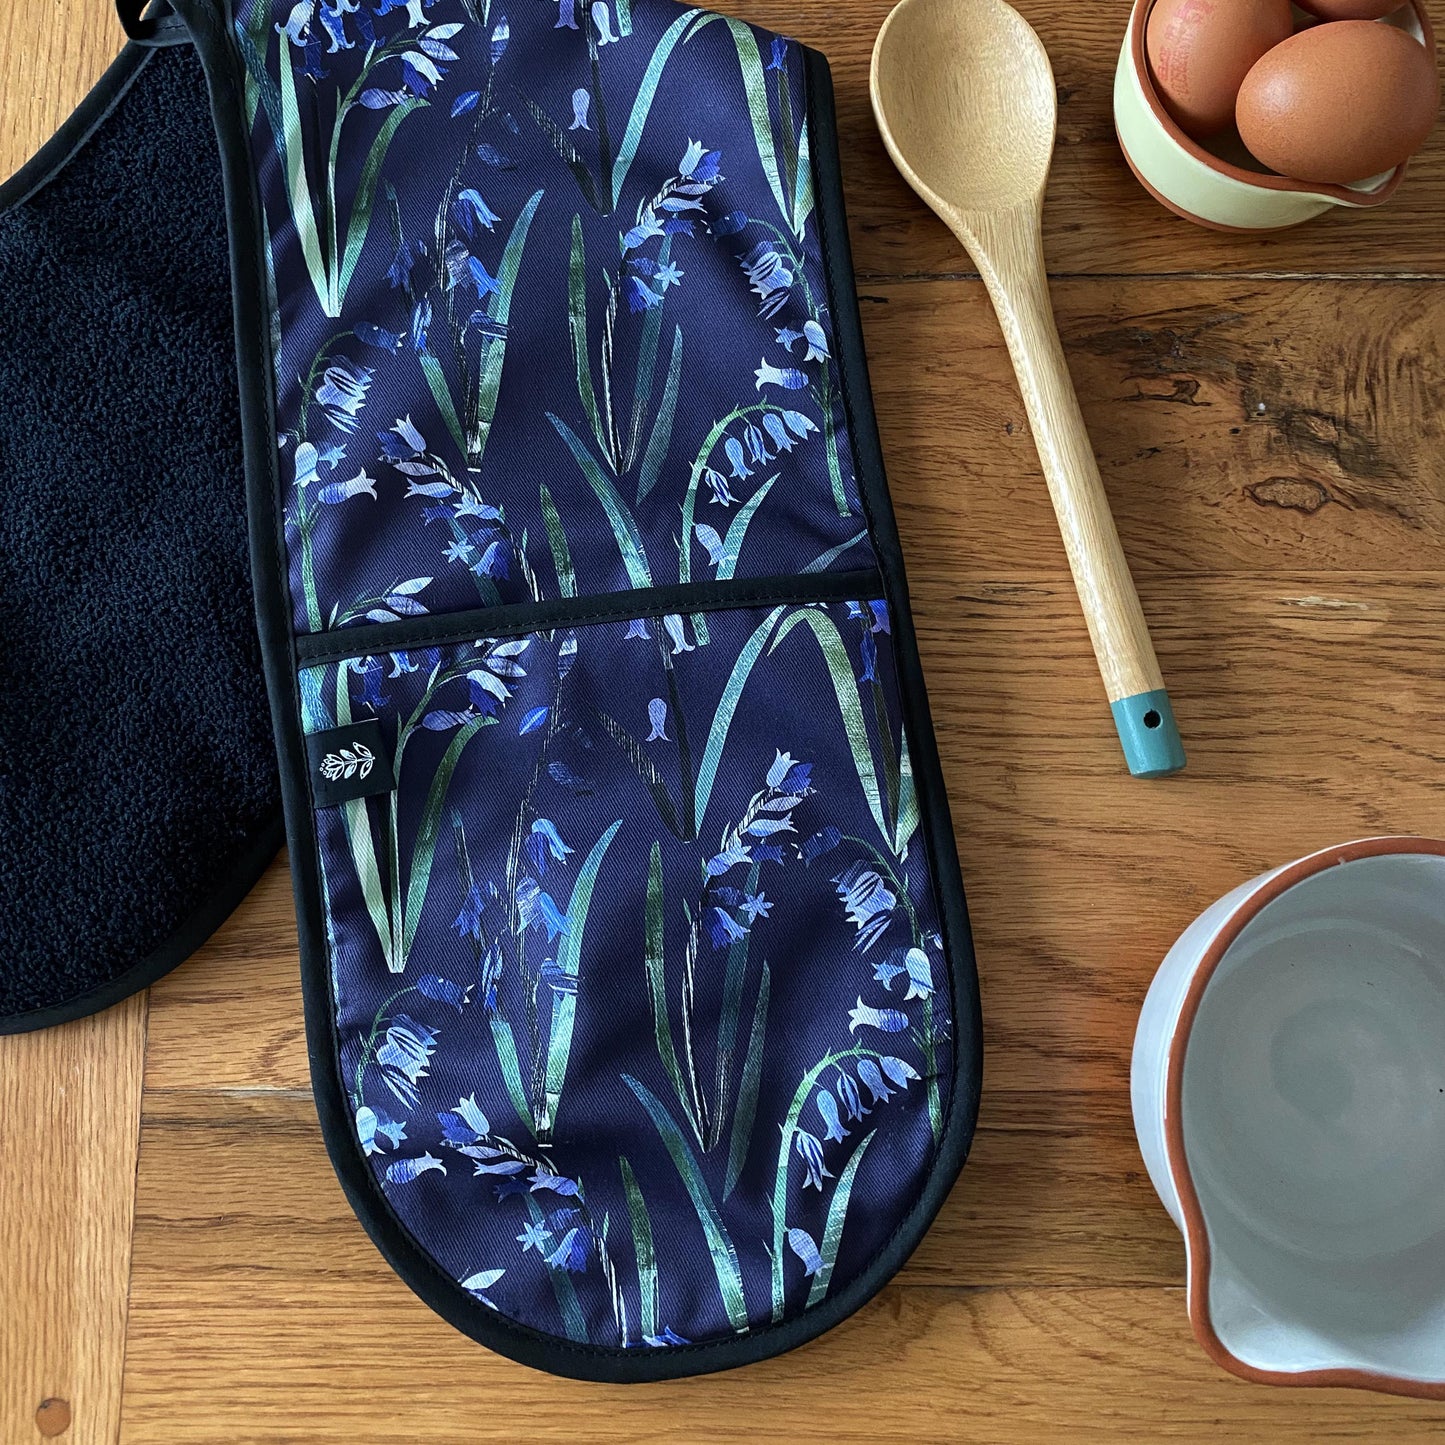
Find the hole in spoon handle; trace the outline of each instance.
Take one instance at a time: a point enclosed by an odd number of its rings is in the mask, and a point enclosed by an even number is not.
[[[1110,705],[1130,774],[1137,777],[1162,777],[1184,770],[1186,758],[1167,691],[1160,689],[1119,699]]]

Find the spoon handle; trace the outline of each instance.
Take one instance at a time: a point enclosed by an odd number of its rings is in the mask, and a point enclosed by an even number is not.
[[[1185,754],[1143,612],[1124,555],[1063,352],[1051,304],[1037,207],[1026,206],[994,215],[969,217],[970,247],[990,292],[1013,362],[1099,666],[1129,769],[1134,776],[1155,777],[1177,772],[1185,766]]]

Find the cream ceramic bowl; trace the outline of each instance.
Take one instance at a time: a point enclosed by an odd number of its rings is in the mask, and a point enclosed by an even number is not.
[[[1145,30],[1155,0],[1135,0],[1115,78],[1114,105],[1116,131],[1125,156],[1138,179],[1161,203],[1187,219],[1214,229],[1247,232],[1278,230],[1300,224],[1334,207],[1365,208],[1381,204],[1395,192],[1404,174],[1405,166],[1350,186],[1308,184],[1265,172],[1248,154],[1232,132],[1207,147],[1189,138],[1169,116],[1153,88],[1145,48]],[[1436,40],[1422,0],[1414,0],[1381,23],[1395,24],[1419,38],[1434,56]]]
[[[1445,841],[1378,837],[1331,848],[1247,882],[1206,910],[1182,935],[1158,971],[1141,1012],[1132,1063],[1132,1104],[1139,1144],[1154,1187],[1187,1241],[1188,1309],[1196,1338],[1217,1363],[1248,1379],[1275,1384],[1354,1386],[1445,1399]]]

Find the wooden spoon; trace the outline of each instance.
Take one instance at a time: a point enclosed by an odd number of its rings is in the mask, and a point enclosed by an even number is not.
[[[1128,766],[1135,776],[1161,776],[1182,769],[1186,761],[1170,702],[1115,527],[1054,323],[1042,246],[1041,209],[1054,144],[1057,114],[1055,83],[1047,54],[1031,26],[1003,0],[902,0],[885,21],[873,51],[870,86],[874,112],[888,152],[909,184],[958,236],[982,274],[1006,338]]]

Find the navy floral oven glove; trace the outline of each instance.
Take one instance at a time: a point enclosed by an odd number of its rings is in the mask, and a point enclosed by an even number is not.
[[[173,0],[202,51],[220,139],[233,246],[253,564],[296,882],[314,1090],[333,1162],[361,1222],[405,1281],[452,1324],[505,1355],[569,1376],[636,1381],[724,1369],[800,1344],[858,1308],[904,1263],[954,1181],[974,1126],[981,1063],[976,981],[952,836],[868,390],[841,197],[830,80],[822,57],[740,21],[655,0],[236,0]]]

